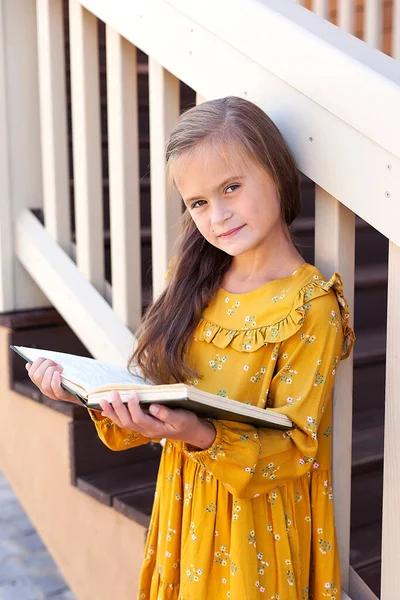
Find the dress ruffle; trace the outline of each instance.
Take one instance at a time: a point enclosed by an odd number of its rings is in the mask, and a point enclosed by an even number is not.
[[[253,328],[229,329],[221,326],[203,317],[200,321],[194,333],[195,339],[211,343],[221,349],[231,346],[237,351],[246,352],[254,352],[269,343],[279,343],[289,338],[303,326],[308,303],[315,299],[328,293],[333,289],[336,295],[340,310],[344,337],[342,351],[342,360],[350,355],[355,339],[354,331],[349,325],[350,314],[348,304],[343,293],[343,283],[339,274],[335,273],[327,283],[317,275],[297,292],[289,313],[274,323]]]

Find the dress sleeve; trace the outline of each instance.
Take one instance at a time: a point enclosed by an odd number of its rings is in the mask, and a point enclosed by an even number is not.
[[[277,412],[287,415],[294,424],[294,428],[286,432],[273,429],[253,427],[249,425],[230,421],[212,420],[217,435],[212,446],[206,450],[195,451],[190,446],[184,445],[184,452],[218,478],[232,494],[239,498],[248,498],[267,493],[276,487],[302,476],[312,469],[319,469],[316,459],[318,445],[317,434],[320,419],[330,399],[336,371],[342,353],[343,331],[338,304],[335,294],[331,291],[313,300],[309,306],[302,327],[290,337],[281,342],[277,366],[268,394],[269,406]]]
[[[119,451],[128,449],[146,444],[151,441],[155,442],[159,442],[159,439],[152,440],[146,437],[141,434],[128,429],[118,427],[112,420],[107,417],[98,416],[97,411],[89,410],[89,414],[95,425],[99,437],[106,446],[112,450]]]

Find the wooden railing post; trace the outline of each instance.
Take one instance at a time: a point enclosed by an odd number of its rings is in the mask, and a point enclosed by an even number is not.
[[[138,111],[137,84],[137,49],[114,29],[107,25],[106,34],[108,139],[109,161],[111,253],[112,293],[112,305],[114,310],[126,325],[133,331],[137,330],[141,318],[142,306],[141,273],[141,241],[139,163]]]
[[[382,4],[381,0],[365,0],[364,27],[364,40],[373,47],[380,49],[382,42]]]
[[[399,596],[399,582],[398,565],[400,542],[400,522],[399,517],[400,495],[400,392],[400,370],[399,366],[400,356],[400,247],[390,241],[389,246],[388,297],[386,371],[385,433],[384,452],[383,509],[382,544],[381,600],[392,600]]]
[[[21,2],[5,0],[0,0],[0,215],[0,312],[26,309],[42,306],[48,306],[48,300],[34,283],[15,258],[14,245],[14,223],[19,213],[25,208],[42,208],[42,186],[39,99],[35,2],[31,0]]]
[[[180,81],[153,59],[149,59],[149,92],[150,114],[150,165],[151,187],[151,215],[152,251],[153,298],[157,297],[162,291],[164,286],[164,279],[171,256],[171,250],[179,228],[180,216],[182,212],[181,202],[178,193],[171,190],[169,194],[165,174],[165,152],[168,139],[179,113],[179,97]]]
[[[38,60],[40,91],[40,96],[43,194],[43,199],[46,229],[54,240],[69,254],[71,253],[71,231],[68,158],[67,121],[67,106],[65,72],[65,55],[64,48],[65,44],[63,26],[63,0],[37,0]]]
[[[349,592],[350,534],[351,478],[352,454],[352,402],[353,358],[351,356],[340,365],[336,379],[333,396],[333,482],[335,506],[335,516],[338,540],[343,591]],[[342,275],[346,297],[352,314],[354,303],[355,239],[355,214],[322,189],[316,186],[315,212],[315,264],[327,278],[333,271],[337,271]]]
[[[100,293],[104,293],[104,242],[100,129],[100,112],[97,23],[96,17],[84,9],[78,0],[69,0],[70,51],[71,65],[71,91],[73,138],[74,196],[76,240],[76,260],[78,267],[87,280],[91,282]]]

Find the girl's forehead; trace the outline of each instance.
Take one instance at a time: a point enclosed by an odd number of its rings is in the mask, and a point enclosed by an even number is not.
[[[245,176],[246,172],[257,164],[236,145],[232,148],[221,144],[204,144],[172,160],[170,166],[170,175],[178,188],[189,186],[200,181],[207,185],[216,185],[226,177],[237,175]]]

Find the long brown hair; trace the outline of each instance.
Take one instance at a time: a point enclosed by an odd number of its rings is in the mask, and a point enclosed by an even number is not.
[[[175,261],[165,290],[148,309],[142,320],[137,347],[129,362],[129,366],[138,366],[146,377],[156,383],[186,382],[190,377],[199,376],[185,362],[185,356],[194,332],[204,310],[222,283],[223,278],[232,261],[232,257],[212,245],[200,234],[189,213],[186,209],[182,219],[181,233],[175,247]],[[254,161],[267,171],[274,181],[280,198],[282,220],[289,227],[300,211],[300,186],[298,172],[292,155],[279,131],[272,121],[257,105],[238,97],[226,97],[202,103],[183,113],[178,120],[169,140],[166,153],[167,167],[169,174],[173,163],[177,158],[188,157],[203,144],[217,145],[221,149],[235,148],[242,159]]]

